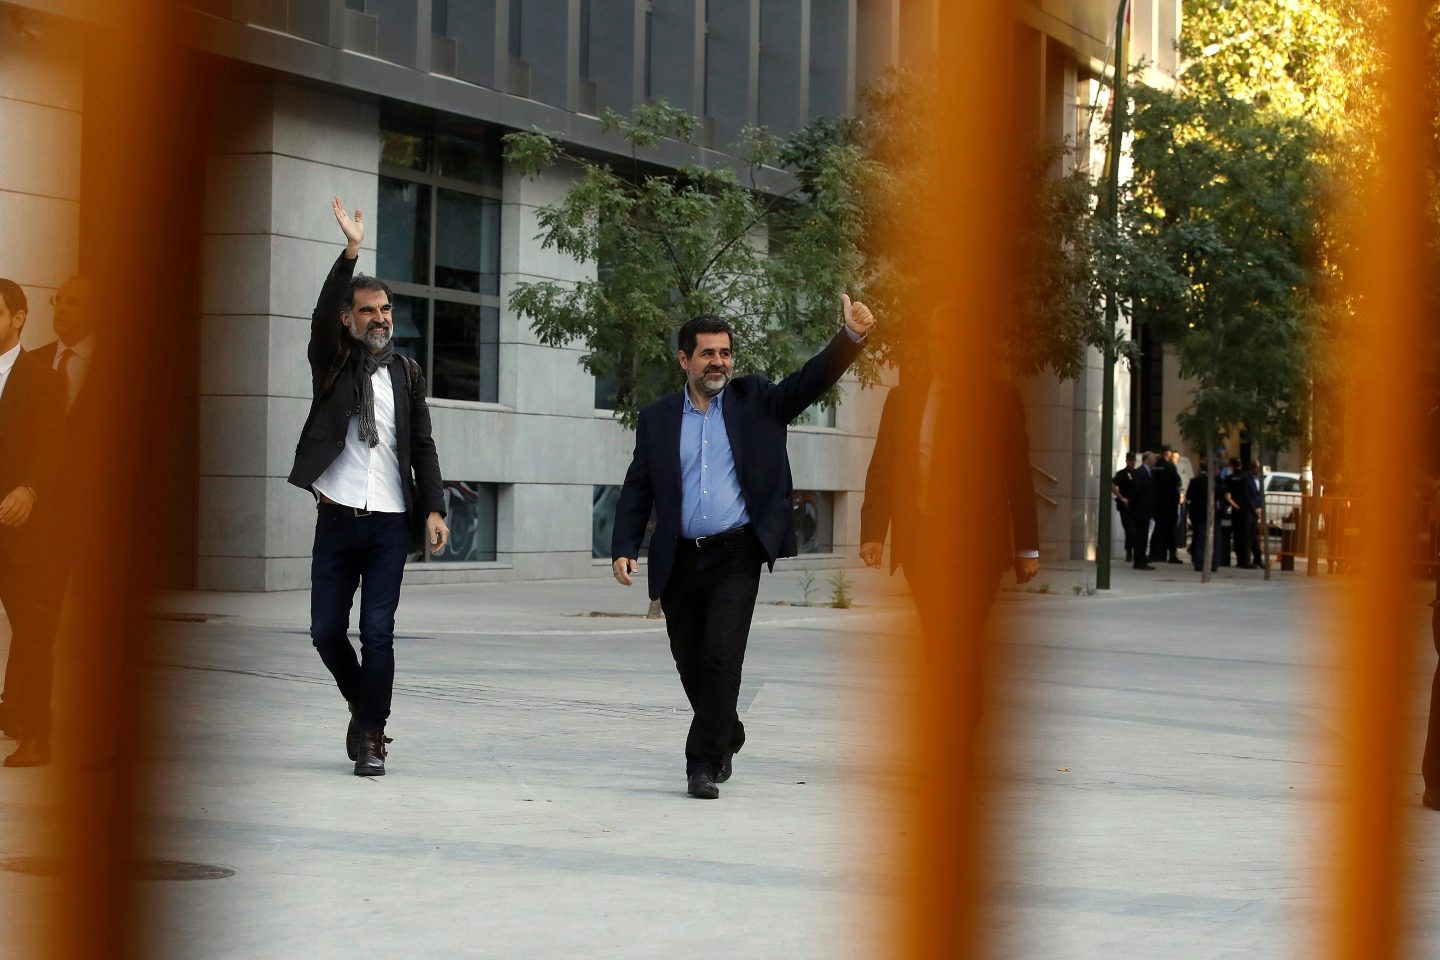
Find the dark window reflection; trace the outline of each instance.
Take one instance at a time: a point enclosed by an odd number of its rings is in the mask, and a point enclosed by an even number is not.
[[[428,139],[421,135],[389,130],[381,130],[381,163],[419,171],[427,170],[429,163]]]
[[[431,389],[433,396],[459,400],[497,402],[498,346],[498,309],[436,300],[434,307],[434,375]]]
[[[396,351],[416,360],[428,375],[428,345],[425,332],[428,327],[426,313],[429,304],[424,298],[398,295],[393,298],[393,337]]]
[[[438,191],[438,209],[436,239],[436,286],[448,289],[499,295],[499,203],[493,199],[443,189]]]
[[[377,244],[377,270],[380,277],[391,280],[421,284],[428,284],[429,206],[429,188],[422,184],[381,176],[378,195],[380,228]]]
[[[501,152],[495,144],[482,141],[469,139],[441,133],[436,135],[436,147],[438,163],[436,172],[445,177],[468,181],[484,186],[499,189],[502,184]]]

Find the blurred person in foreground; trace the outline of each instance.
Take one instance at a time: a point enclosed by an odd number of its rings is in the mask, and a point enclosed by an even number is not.
[[[963,384],[938,374],[928,351],[916,351],[886,399],[868,469],[861,513],[861,558],[868,567],[880,567],[887,531],[891,539],[890,573],[903,567],[928,649],[945,645],[957,652],[956,663],[979,655],[984,622],[1006,569],[1013,569],[1017,583],[1028,583],[1039,571],[1038,526],[1030,477],[1028,437],[1020,394],[1012,383],[994,376]],[[950,485],[935,470],[946,444],[958,443],[963,451],[977,445],[988,476],[983,502],[957,502]],[[933,312],[927,346],[943,343],[944,307]],[[973,670],[969,722],[979,722],[980,669]],[[937,530],[955,531],[938,544],[933,539]],[[984,409],[965,409],[972,403],[984,403]],[[975,613],[976,621],[956,610]],[[954,602],[961,593],[969,602]],[[942,686],[957,681],[939,678]],[[961,570],[977,571],[966,577]]]

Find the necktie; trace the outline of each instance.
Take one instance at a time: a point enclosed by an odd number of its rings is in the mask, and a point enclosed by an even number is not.
[[[57,368],[65,389],[67,409],[72,405],[79,388],[79,379],[76,375],[75,366],[78,361],[78,356],[72,349],[66,348],[60,351]]]

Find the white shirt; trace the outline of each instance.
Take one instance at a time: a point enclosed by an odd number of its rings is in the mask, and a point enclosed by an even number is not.
[[[90,334],[72,347],[68,347],[62,342],[57,342],[52,368],[63,376],[67,376],[67,372],[63,368],[67,366],[67,356],[73,356],[74,360],[68,360],[67,396],[66,403],[67,409],[72,405],[86,376],[94,345],[94,334]]]
[[[17,343],[14,347],[0,356],[0,395],[3,395],[4,389],[8,381],[9,375],[20,353],[21,346]]]
[[[378,368],[371,378],[374,401],[374,416],[379,442],[374,448],[360,438],[358,430],[359,413],[349,418],[343,450],[312,486],[317,494],[343,505],[377,512],[404,513],[406,508],[399,469],[394,397],[389,364]]]

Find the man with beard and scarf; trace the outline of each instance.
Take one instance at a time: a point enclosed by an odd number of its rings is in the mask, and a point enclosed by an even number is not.
[[[440,469],[427,406],[424,378],[416,362],[393,351],[392,291],[375,277],[353,276],[364,233],[361,210],[350,217],[338,196],[331,207],[348,243],[329,272],[314,310],[308,351],[314,398],[298,444],[289,482],[312,492],[317,502],[317,520],[312,556],[311,639],[351,709],[345,744],[357,776],[383,776],[394,671],[394,627],[404,567],[409,553],[418,548],[409,517],[424,517],[424,538],[434,553],[448,540]],[[349,614],[357,586],[360,591],[359,658],[348,637]]]
[[[701,800],[718,798],[717,784],[730,779],[733,757],[746,740],[737,709],[743,662],[762,567],[797,552],[792,515],[793,484],[786,448],[787,425],[837,382],[859,353],[874,319],[868,307],[843,296],[844,326],[821,352],[777,385],[759,374],[733,379],[733,339],[730,324],[715,315],[698,315],[679,328],[677,359],[686,380],[685,388],[640,410],[634,453],[616,509],[612,547],[612,574],[621,585],[630,586],[637,571],[640,547],[653,507],[655,519],[648,564],[649,596],[662,602],[673,657],[693,713],[685,748],[688,794]]]

